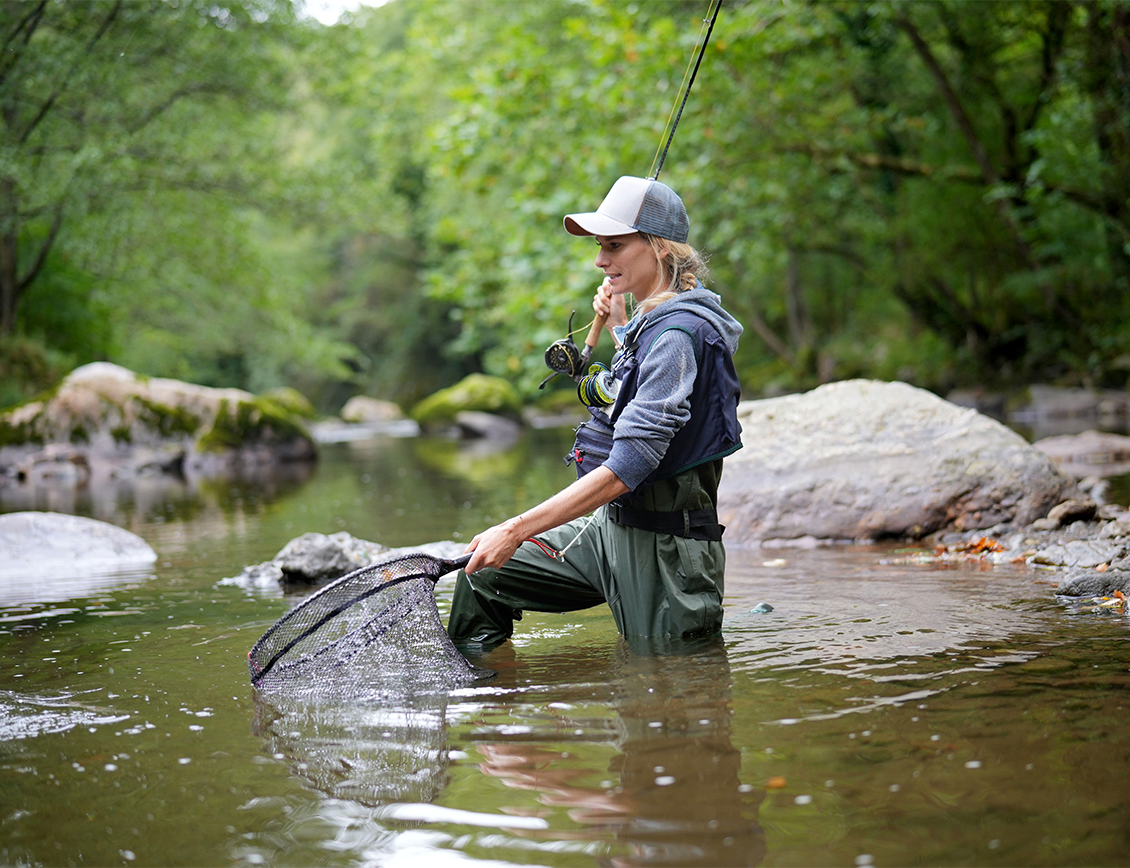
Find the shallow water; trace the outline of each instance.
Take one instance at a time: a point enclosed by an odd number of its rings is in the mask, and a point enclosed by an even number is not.
[[[161,555],[153,570],[34,588],[0,602],[0,861],[6,864],[83,865],[363,864],[714,865],[1123,865],[1130,832],[1130,740],[1125,726],[1130,657],[1125,614],[1056,600],[1050,574],[1021,565],[917,564],[892,546],[730,551],[724,639],[680,648],[623,642],[603,608],[562,616],[527,615],[514,641],[480,661],[499,672],[494,680],[437,692],[416,691],[369,705],[289,705],[257,698],[247,680],[246,653],[257,637],[293,603],[278,592],[253,592],[220,583],[305,531],[346,531],[396,547],[462,537],[535,502],[568,480],[560,434],[540,432],[503,455],[467,455],[442,441],[386,440],[330,446],[309,478],[200,486],[161,484],[111,491],[2,496],[0,510],[55,509],[107,519],[144,536]],[[436,588],[441,611],[450,603],[450,576]]]

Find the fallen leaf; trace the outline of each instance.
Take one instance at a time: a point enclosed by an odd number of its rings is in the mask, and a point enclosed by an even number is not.
[[[775,776],[768,779],[765,784],[766,789],[784,789],[787,785],[786,777],[781,776]]]

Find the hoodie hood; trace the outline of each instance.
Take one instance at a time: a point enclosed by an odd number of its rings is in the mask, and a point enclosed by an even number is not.
[[[659,321],[677,312],[688,311],[708,321],[725,340],[732,356],[736,352],[743,326],[722,307],[720,296],[704,287],[700,282],[694,289],[680,293],[664,301],[646,314],[638,314],[625,325],[614,330],[620,343],[630,343],[645,326]]]

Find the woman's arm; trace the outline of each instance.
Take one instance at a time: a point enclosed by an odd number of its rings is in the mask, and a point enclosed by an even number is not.
[[[483,567],[501,567],[510,559],[524,540],[591,512],[630,490],[612,471],[604,467],[599,467],[574,482],[557,494],[522,514],[481,532],[469,543],[465,551],[474,553],[465,571],[470,574]]]

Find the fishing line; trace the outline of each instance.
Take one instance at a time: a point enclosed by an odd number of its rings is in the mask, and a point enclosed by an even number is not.
[[[698,47],[697,56],[692,55],[680,86],[682,97],[680,102],[678,92],[663,133],[670,131],[665,144],[658,148],[648,177],[653,180],[657,179],[666,157],[703,57],[723,0],[711,0],[708,10],[708,19],[704,19],[700,32],[701,43]],[[709,12],[713,5],[713,13]],[[676,115],[676,105],[678,110]]]

